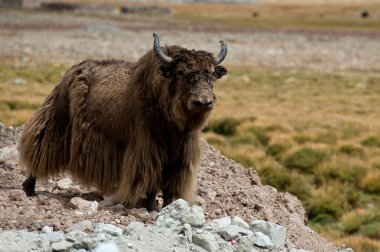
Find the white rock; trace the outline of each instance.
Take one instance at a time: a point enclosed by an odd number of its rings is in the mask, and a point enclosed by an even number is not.
[[[285,246],[286,232],[286,228],[277,224],[266,221],[258,220],[254,220],[250,225],[250,230],[255,233],[257,232],[261,232],[269,237],[275,247],[279,248]]]
[[[215,229],[219,229],[229,225],[231,225],[231,217],[229,216],[227,216],[222,218],[216,219],[214,219],[211,223],[211,225],[215,227]]]
[[[17,151],[17,146],[11,145],[13,146],[7,146],[0,149],[0,162],[4,162],[12,160],[18,160],[19,156],[18,149]]]
[[[96,201],[88,201],[83,199],[79,197],[75,197],[71,199],[70,202],[74,208],[76,208],[80,210],[86,214],[95,214],[97,211],[98,206],[98,202]]]
[[[196,205],[193,205],[188,213],[183,216],[182,216],[181,220],[183,223],[187,223],[194,227],[199,227],[204,225],[205,223],[205,218],[204,213],[202,208]]]
[[[193,243],[201,247],[207,251],[210,252],[219,252],[220,250],[217,240],[213,234],[209,233],[205,234],[194,234],[193,237]]]
[[[103,243],[98,246],[97,246],[95,250],[92,251],[94,252],[119,252],[119,250],[116,244],[112,242],[106,242],[108,243]]]
[[[70,188],[72,184],[72,180],[69,178],[66,178],[62,179],[58,181],[57,182],[56,184],[59,189],[63,190],[68,189]]]
[[[189,243],[192,243],[192,229],[190,224],[186,223],[183,226],[183,232],[185,236],[186,236]]]
[[[214,202],[217,195],[217,192],[209,188],[208,190],[207,188],[206,194],[208,199],[212,202]]]
[[[252,233],[251,231],[240,227],[236,225],[228,225],[230,226],[226,226],[218,230],[218,234],[222,236],[222,238],[226,240],[226,241],[230,241],[236,239],[241,236],[245,236],[252,235]]]
[[[42,234],[43,233],[49,233],[53,232],[53,227],[45,226],[41,229]]]
[[[93,223],[89,220],[85,220],[71,225],[67,228],[67,231],[77,230],[84,231],[92,231],[93,229]]]
[[[115,236],[121,236],[123,232],[121,228],[115,226],[110,224],[97,223],[96,225],[95,223],[95,232],[100,233],[104,233],[109,234]]]
[[[69,250],[73,245],[73,243],[63,240],[62,241],[56,242],[51,245],[51,249],[52,247],[53,251],[60,252],[64,252],[69,251]]]
[[[255,234],[254,232],[252,239],[255,245],[260,246],[258,247],[268,248],[272,248],[273,246],[273,244],[269,237],[264,234],[261,232],[256,232]]]
[[[231,224],[234,225],[236,225],[243,228],[248,229],[249,229],[249,224],[244,221],[244,220],[237,216],[234,216],[231,220]]]
[[[12,82],[14,85],[18,85],[22,86],[27,84],[27,80],[26,80],[22,78],[19,77],[14,79],[13,78]]]
[[[91,237],[87,237],[83,239],[81,245],[87,249],[91,250],[97,247],[98,243],[98,240],[95,238]]]

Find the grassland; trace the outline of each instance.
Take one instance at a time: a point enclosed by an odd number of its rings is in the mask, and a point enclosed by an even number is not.
[[[298,196],[306,207],[312,227],[324,235],[338,243],[345,243],[359,251],[378,251],[380,247],[380,219],[378,203],[380,199],[380,120],[379,100],[380,86],[380,74],[371,72],[319,73],[300,71],[279,71],[273,72],[265,70],[253,71],[246,69],[232,69],[229,75],[215,86],[219,101],[204,134],[205,138],[227,156],[259,171],[263,182],[274,186],[281,191],[288,191]],[[19,126],[27,120],[62,76],[66,66],[20,66],[0,65],[0,121],[8,125]],[[17,78],[22,78],[26,83],[20,84]]]

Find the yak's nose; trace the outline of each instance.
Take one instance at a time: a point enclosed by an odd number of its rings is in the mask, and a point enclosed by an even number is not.
[[[213,100],[209,98],[200,98],[192,101],[192,105],[194,109],[212,109],[213,107]]]

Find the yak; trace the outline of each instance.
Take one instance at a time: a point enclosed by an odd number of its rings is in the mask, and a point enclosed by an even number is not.
[[[86,60],[70,68],[26,124],[23,131],[19,146],[21,165],[26,168],[27,179],[22,184],[25,193],[29,196],[35,195],[36,180],[41,179],[67,172],[86,186],[94,186],[103,194],[112,196],[113,202],[131,206],[144,202],[144,206],[149,210],[157,210],[156,196],[162,190],[164,207],[175,199],[181,198],[191,203],[194,199],[201,154],[201,131],[207,121],[216,101],[213,86],[216,80],[228,73],[225,67],[219,65],[227,55],[227,45],[221,40],[221,49],[217,56],[202,50],[190,50],[177,46],[168,46],[160,47],[158,34],[154,34],[153,49],[149,51],[135,63],[113,60]]]

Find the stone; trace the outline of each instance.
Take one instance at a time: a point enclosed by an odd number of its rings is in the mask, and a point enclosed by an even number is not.
[[[27,199],[27,197],[25,193],[22,189],[11,189],[9,192],[9,199],[15,201],[21,201]]]
[[[104,233],[109,234],[115,236],[121,236],[123,232],[122,229],[113,225],[109,224],[107,224],[99,223],[95,225],[95,232],[100,233]]]
[[[275,247],[280,248],[285,246],[286,232],[286,228],[277,224],[266,221],[258,220],[254,220],[250,225],[250,230],[255,233],[257,232],[261,232],[270,238],[270,239]]]
[[[206,192],[206,195],[208,199],[212,202],[214,202],[217,195],[217,192],[209,188],[208,188]]]
[[[227,241],[230,241],[236,239],[241,236],[245,236],[252,235],[252,233],[251,231],[240,227],[235,225],[229,225],[222,228],[217,231],[220,236]]]
[[[202,208],[196,205],[193,205],[190,210],[189,213],[185,214],[181,219],[182,223],[187,223],[194,227],[199,227],[204,225],[205,223],[205,218],[204,213]]]
[[[75,208],[80,210],[86,214],[90,214],[89,215],[97,213],[98,203],[97,201],[88,201],[83,199],[79,197],[73,197],[70,201],[71,206]]]
[[[69,232],[68,232],[65,237],[67,241],[78,243],[81,243],[85,237],[86,238],[88,236],[87,234],[79,230],[73,230]]]
[[[70,250],[71,247],[72,249],[73,243],[63,240],[62,241],[56,242],[51,244],[51,249],[52,247],[53,251],[60,252],[65,252]]]
[[[185,236],[186,236],[189,243],[192,243],[192,229],[190,224],[186,223],[183,226],[183,232]]]
[[[17,85],[18,85],[22,86],[27,84],[27,80],[26,80],[22,78],[18,77],[19,78],[16,78],[12,80],[12,84]]]
[[[93,223],[89,220],[85,220],[71,225],[65,230],[70,232],[74,230],[87,231],[92,231],[93,229]]]
[[[234,225],[236,225],[242,228],[249,229],[249,224],[239,217],[238,216],[234,216],[231,220],[231,224]]]
[[[93,252],[119,252],[119,250],[116,244],[112,242],[106,242],[108,243],[103,243],[98,245]]]
[[[17,148],[17,146],[13,145],[9,146],[6,146],[0,149],[0,163],[10,161],[14,161],[19,159],[19,154]]]
[[[41,229],[42,234],[43,233],[49,233],[53,232],[53,227],[45,226]]]
[[[204,233],[202,234],[194,234],[192,238],[194,244],[195,244],[209,252],[219,252],[220,250],[219,245],[214,235],[210,233]]]
[[[87,237],[82,240],[81,245],[85,248],[91,250],[97,247],[98,243],[98,242],[97,238],[89,237]]]
[[[214,219],[211,223],[211,224],[215,229],[219,229],[229,225],[231,225],[231,217],[227,216],[227,217],[220,218],[218,219]]]
[[[264,234],[261,232],[257,232],[253,234],[252,239],[253,243],[258,246],[264,248],[272,248],[273,246],[273,244],[269,237]]]
[[[72,180],[69,178],[66,178],[62,179],[58,181],[57,182],[56,184],[59,189],[63,190],[68,189],[70,188],[72,184]]]

